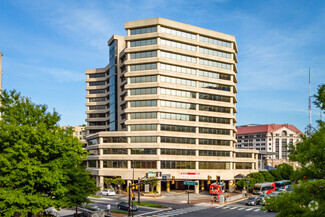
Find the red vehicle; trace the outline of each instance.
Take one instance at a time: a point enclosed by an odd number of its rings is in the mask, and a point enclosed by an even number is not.
[[[224,184],[220,184],[212,183],[211,185],[210,183],[209,192],[211,194],[220,194],[224,192]]]
[[[268,194],[274,192],[276,190],[276,186],[274,182],[267,182],[263,183],[256,183],[254,188],[253,190],[253,194]]]

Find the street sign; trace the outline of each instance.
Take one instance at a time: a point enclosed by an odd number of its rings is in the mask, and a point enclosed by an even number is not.
[[[147,175],[147,177],[154,177],[154,172],[148,172]]]
[[[149,184],[145,184],[145,193],[148,193],[149,191]]]
[[[184,181],[184,185],[198,185],[198,182],[192,181]]]

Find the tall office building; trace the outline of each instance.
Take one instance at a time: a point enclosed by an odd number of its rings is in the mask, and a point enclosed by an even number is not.
[[[159,183],[163,189],[173,188],[178,189],[184,188],[182,180],[199,180],[201,188],[207,185],[208,175],[213,181],[218,176],[231,184],[237,174],[246,174],[257,171],[257,150],[240,150],[235,148],[236,101],[237,46],[234,36],[221,33],[161,18],[141,20],[126,22],[127,37],[113,35],[108,42],[109,50],[109,64],[104,68],[86,70],[87,112],[87,148],[91,153],[88,160],[88,168],[97,179],[98,186],[103,186],[103,178],[119,176],[127,180],[142,178],[148,172],[160,171],[167,177],[175,176],[176,184],[172,186],[168,183]]]

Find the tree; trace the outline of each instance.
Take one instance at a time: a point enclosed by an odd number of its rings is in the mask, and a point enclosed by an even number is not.
[[[149,177],[148,179],[147,177],[146,183],[148,183],[150,187],[151,191],[154,191],[154,189],[157,185],[159,180],[158,181],[156,177]]]
[[[290,165],[285,163],[283,163],[281,164],[276,166],[277,170],[279,171],[281,175],[284,180],[290,180],[291,177],[294,172],[294,170],[293,166]]]
[[[113,179],[112,183],[118,186],[118,191],[121,191],[121,185],[126,183],[124,179],[118,177],[114,179]]]
[[[281,175],[280,171],[276,169],[272,169],[274,170],[270,170],[269,173],[274,177],[274,181],[277,181],[284,180],[282,176]]]
[[[273,182],[274,181],[274,177],[267,171],[262,171],[258,172],[261,173],[264,177],[266,182]]]
[[[0,111],[3,115],[0,124],[0,216],[12,216],[16,214],[20,214],[24,216],[44,212],[45,208],[52,207],[60,208],[79,205],[84,202],[89,202],[87,196],[96,190],[95,183],[82,164],[87,156],[87,152],[82,149],[82,143],[77,139],[72,137],[72,129],[65,131],[58,126],[58,122],[61,118],[57,112],[51,113],[47,111],[47,106],[34,104],[29,98],[21,96],[21,94],[15,91],[3,91],[0,97],[1,104]]]
[[[113,183],[113,178],[104,178],[104,182],[106,186],[106,188],[110,188],[112,183]]]

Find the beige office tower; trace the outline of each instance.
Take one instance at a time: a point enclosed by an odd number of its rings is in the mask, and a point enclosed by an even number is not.
[[[86,129],[90,135],[86,137],[89,154],[87,166],[97,180],[97,185],[103,187],[105,178],[120,177],[128,181],[137,180],[149,173],[161,172],[168,182],[160,181],[156,190],[184,189],[184,180],[191,180],[199,182],[199,186],[195,187],[196,192],[203,189],[207,190],[209,177],[211,182],[215,181],[218,176],[225,181],[228,187],[233,185],[235,176],[257,171],[257,150],[240,150],[235,148],[236,119],[237,47],[234,36],[229,35],[161,18],[125,22],[127,37],[113,35],[108,42],[109,50],[109,64],[104,68],[86,70],[87,80],[87,112],[87,125]],[[169,182],[175,176],[175,185]]]

